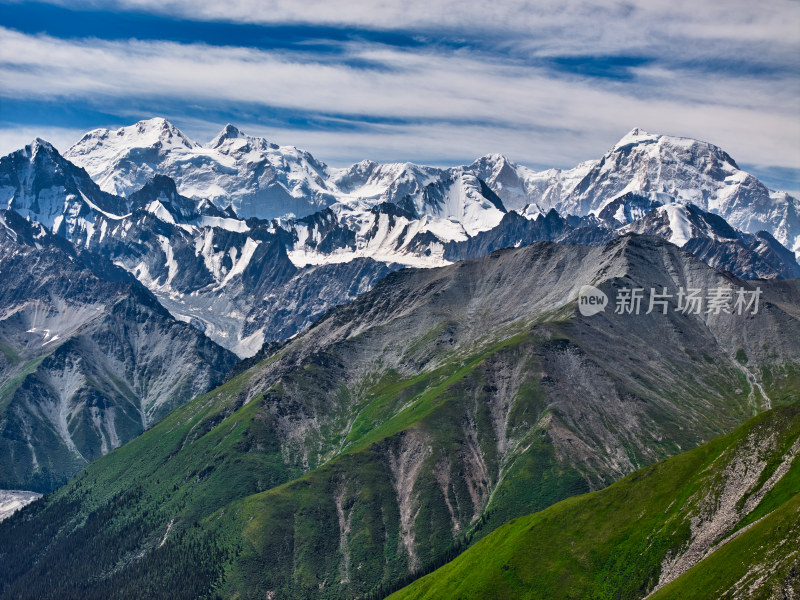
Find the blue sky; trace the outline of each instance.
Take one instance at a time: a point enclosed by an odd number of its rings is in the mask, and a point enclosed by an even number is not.
[[[0,2],[0,154],[6,154],[39,135],[64,150],[90,128],[123,126],[151,116],[165,116],[196,141],[208,141],[229,121],[248,133],[306,149],[323,161],[340,167],[364,158],[445,165],[466,163],[483,154],[497,151],[533,168],[570,167],[585,159],[598,158],[631,128],[704,139],[718,145],[773,187],[800,191],[800,3],[793,0],[770,0],[761,3],[664,0],[609,2],[511,0],[501,3],[437,0],[323,2],[156,0]]]

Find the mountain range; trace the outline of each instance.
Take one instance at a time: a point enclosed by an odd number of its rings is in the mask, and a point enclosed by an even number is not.
[[[244,218],[304,217],[332,205],[343,220],[383,203],[404,204],[419,217],[429,217],[419,230],[432,232],[443,241],[459,240],[496,226],[507,210],[540,212],[555,208],[560,214],[582,216],[600,213],[608,204],[630,192],[662,204],[691,204],[725,218],[731,225],[751,234],[766,229],[794,252],[800,252],[800,221],[798,200],[783,192],[771,192],[758,179],[739,169],[734,160],[720,148],[697,140],[650,134],[637,128],[628,133],[599,160],[585,162],[572,169],[535,172],[498,155],[488,155],[465,167],[436,168],[404,163],[382,165],[366,160],[346,168],[330,168],[306,152],[248,136],[229,124],[206,146],[193,141],[164,119],[153,119],[113,131],[103,129],[90,132],[64,154],[67,159],[87,170],[105,192],[129,196],[157,174],[170,176],[184,195],[230,205]]]
[[[800,277],[797,259],[797,199],[770,190],[738,168],[725,152],[707,143],[632,131],[599,161],[585,163],[569,171],[533,172],[498,155],[486,156],[467,166],[444,169],[408,164],[378,165],[367,160],[345,169],[331,169],[305,152],[250,137],[229,125],[205,147],[193,142],[165,119],[153,119],[114,131],[98,130],[89,133],[62,156],[50,145],[40,140],[0,161],[0,201],[83,248],[102,255],[137,277],[177,319],[188,322],[243,358],[254,355],[264,343],[282,340],[302,330],[331,307],[353,300],[391,271],[407,266],[441,266],[503,248],[545,241],[599,245],[627,232],[658,235],[688,249],[710,265],[744,278]]]

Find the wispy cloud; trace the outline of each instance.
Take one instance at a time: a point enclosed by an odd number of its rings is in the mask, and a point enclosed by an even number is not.
[[[320,24],[347,27],[363,27],[390,30],[407,29],[419,31],[462,30],[466,36],[478,36],[485,32],[497,32],[529,34],[545,31],[544,38],[551,47],[574,47],[577,42],[609,48],[650,43],[654,34],[670,37],[682,36],[700,39],[730,39],[738,42],[763,40],[771,43],[795,37],[798,20],[796,3],[792,0],[770,0],[757,4],[744,0],[729,0],[725,3],[690,0],[607,0],[603,2],[584,0],[509,0],[491,5],[477,0],[407,0],[401,3],[388,0],[307,0],[301,3],[290,0],[231,0],[224,3],[207,0],[53,0],[51,4],[87,10],[121,10],[198,20],[262,24]]]
[[[0,102],[14,108],[15,122],[0,123],[5,129],[47,124],[48,116],[70,105],[107,117],[96,125],[114,125],[156,114],[168,116],[197,138],[209,137],[227,119],[276,141],[306,147],[324,160],[338,165],[362,157],[433,162],[462,162],[488,152],[502,152],[523,163],[539,166],[568,166],[599,155],[634,125],[653,131],[702,138],[722,146],[741,162],[790,169],[800,168],[798,31],[800,12],[797,3],[777,0],[765,4],[676,2],[509,2],[498,6],[468,1],[385,3],[208,2],[129,0],[102,2],[80,1],[59,3],[64,15],[83,11],[97,19],[113,19],[114,10],[128,11],[127,39],[109,34],[113,27],[97,27],[95,35],[69,36],[50,24],[0,28]],[[225,21],[227,30],[212,34],[196,24]],[[184,33],[173,39],[153,39],[152,31],[168,34],[170,27]],[[151,35],[137,34],[136,15],[142,16]],[[40,108],[25,115],[24,103]],[[154,18],[165,20],[153,30]]]

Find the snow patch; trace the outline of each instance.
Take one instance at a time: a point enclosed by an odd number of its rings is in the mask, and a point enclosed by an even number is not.
[[[234,262],[233,266],[219,285],[217,289],[221,288],[228,284],[236,275],[241,275],[249,264],[255,251],[261,242],[254,240],[248,237],[243,248],[241,256],[238,260],[232,255]],[[235,251],[235,247],[230,250]]]
[[[677,246],[682,247],[693,237],[692,232],[692,226],[688,218],[686,206],[681,204],[668,204],[657,208],[660,214],[666,214],[671,232],[669,241]]]

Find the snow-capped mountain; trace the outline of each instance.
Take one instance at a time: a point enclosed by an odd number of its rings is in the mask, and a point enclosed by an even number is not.
[[[201,145],[191,140],[167,120],[155,118],[113,131],[104,129],[90,132],[64,154],[66,158],[85,168],[105,191],[128,197],[158,174],[173,178],[181,194],[196,200],[209,200],[222,209],[230,206],[243,218],[302,218],[334,204],[343,222],[350,222],[354,231],[376,225],[367,218],[372,208],[378,204],[408,201],[407,206],[418,219],[426,217],[418,228],[420,232],[431,231],[443,240],[462,239],[498,224],[505,210],[499,202],[468,168],[441,169],[404,163],[381,165],[367,160],[344,169],[329,168],[308,153],[289,146],[278,146],[263,139],[245,135],[229,124],[209,144]],[[387,250],[385,239],[365,250],[364,243],[357,244],[361,254]],[[388,233],[393,245],[398,233]],[[303,257],[309,262],[320,262],[312,257]]]
[[[100,129],[89,132],[64,154],[66,158],[85,168],[105,191],[126,197],[142,187],[155,175],[168,175],[176,181],[182,194],[197,199],[208,199],[222,206],[232,205],[239,214],[245,217],[256,216],[269,218],[289,214],[303,216],[331,204],[336,199],[325,187],[326,168],[309,154],[292,147],[280,147],[263,139],[246,136],[230,124],[206,146],[191,140],[164,118],[155,118],[116,130]]]
[[[800,257],[800,204],[797,199],[783,192],[772,191],[751,174],[741,170],[732,158],[721,149],[711,144],[693,139],[651,134],[636,128],[627,134],[599,160],[585,162],[569,170],[553,169],[537,172],[516,164],[499,155],[485,156],[467,167],[487,183],[509,209],[521,210],[525,202],[544,210],[555,208],[560,214],[582,216],[605,213],[605,217],[615,217],[622,224],[643,216],[647,204],[693,204],[706,211],[722,216],[732,225],[748,233],[766,230]],[[645,202],[630,215],[616,215],[620,198],[633,193]]]
[[[124,215],[127,211],[127,200],[102,191],[86,172],[61,156],[53,146],[45,141],[37,138],[29,145],[0,159],[0,208],[11,209],[26,217],[68,237],[73,233],[80,220],[85,227],[91,227],[97,214]]]
[[[522,184],[530,200],[545,209],[555,208],[562,214],[580,215],[599,214],[618,198],[630,193],[647,198],[652,202],[693,204],[706,211],[722,216],[732,225],[750,234],[765,230],[800,256],[800,201],[784,192],[771,191],[753,175],[741,170],[732,158],[721,149],[711,144],[692,139],[647,133],[637,128],[626,135],[598,161],[583,164],[571,170],[534,173],[519,168]],[[505,202],[503,190],[495,190]]]
[[[104,129],[92,131],[66,152],[64,157],[85,168],[105,192],[128,196],[146,184],[156,173],[173,177],[181,194],[196,199],[209,199],[221,209],[231,205],[242,218],[306,217],[328,206],[335,206],[343,221],[356,222],[381,203],[401,204],[419,219],[429,219],[418,232],[430,231],[443,241],[461,240],[497,226],[504,213],[510,210],[533,216],[554,208],[562,215],[597,215],[622,196],[630,192],[664,205],[671,202],[690,203],[725,218],[732,225],[752,234],[764,229],[800,256],[800,205],[797,199],[783,192],[772,192],[753,176],[741,170],[727,153],[714,145],[692,139],[650,134],[637,128],[628,133],[599,160],[585,162],[568,170],[552,169],[536,172],[497,154],[484,156],[470,165],[445,169],[402,163],[382,165],[366,160],[343,169],[331,168],[303,151],[244,134],[229,124],[210,143],[202,145],[190,139],[165,119],[155,118],[113,131]],[[378,245],[385,252],[385,241]],[[390,236],[393,246],[397,236]]]
[[[266,342],[284,339],[302,330],[323,312],[368,290],[388,272],[405,266],[432,267],[485,255],[497,249],[543,241],[600,245],[629,231],[658,235],[690,250],[715,267],[748,278],[794,277],[799,268],[791,253],[776,240],[789,225],[751,234],[733,228],[712,210],[686,202],[688,197],[720,209],[744,203],[739,179],[767,195],[760,200],[774,208],[774,197],[757,180],[738,170],[725,152],[707,144],[632,131],[600,161],[584,163],[571,170],[534,172],[499,155],[488,155],[467,166],[446,169],[403,163],[382,165],[366,160],[345,169],[331,169],[303,152],[246,136],[230,125],[206,146],[197,145],[164,119],[153,119],[113,132],[99,130],[89,133],[69,152],[99,174],[101,184],[125,191],[126,198],[102,191],[88,175],[41,141],[0,160],[3,197],[23,215],[51,227],[80,247],[103,255],[141,281],[177,319],[191,323],[220,344],[242,356],[251,356]],[[270,213],[278,205],[251,193],[267,180],[305,205],[303,218],[244,218],[240,210]],[[182,190],[223,189],[222,182],[235,192],[190,199]],[[179,172],[178,181],[158,173],[163,170]],[[764,215],[749,217],[748,224],[761,223]],[[716,188],[727,179],[726,196]],[[787,212],[796,200],[785,195]]]

